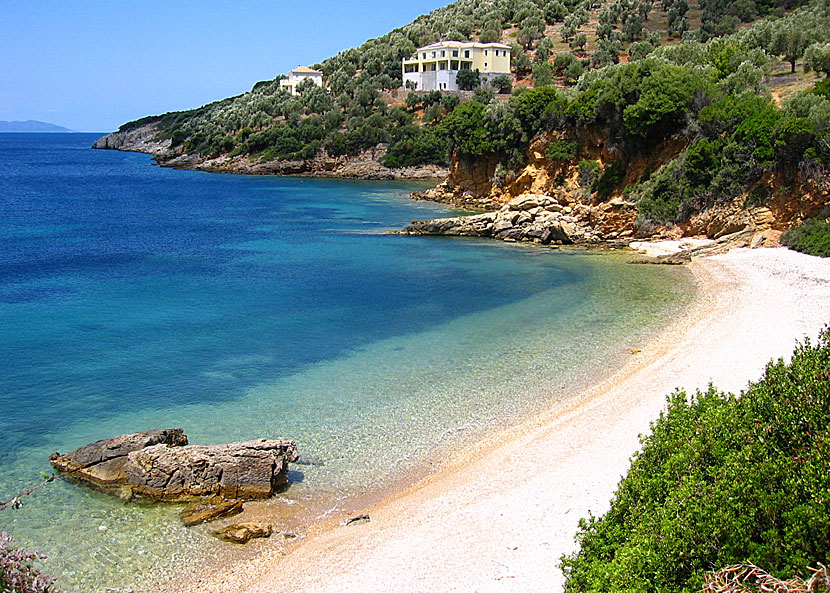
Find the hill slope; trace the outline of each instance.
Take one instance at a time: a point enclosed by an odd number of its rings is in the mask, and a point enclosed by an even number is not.
[[[294,97],[279,88],[279,79],[257,83],[250,92],[193,110],[151,117],[126,124],[94,146],[151,152],[161,164],[214,171],[376,177],[436,176],[449,164],[450,178],[431,196],[495,209],[523,192],[567,192],[565,208],[583,204],[586,225],[612,203],[612,227],[599,236],[646,236],[658,232],[720,234],[745,227],[748,219],[781,230],[814,213],[827,201],[826,168],[830,154],[830,89],[811,74],[796,72],[796,64],[821,73],[830,70],[830,18],[826,2],[817,2],[782,17],[794,5],[788,0],[701,1],[691,7],[686,0],[592,2],[461,0],[314,66],[323,71],[329,91],[310,85]],[[418,46],[441,38],[513,41],[513,94],[496,96],[490,88],[466,93],[410,92],[400,89],[400,62]],[[747,215],[744,207],[764,207],[772,197],[782,206]],[[718,224],[689,221],[714,209]],[[537,240],[536,236],[513,233],[510,239]],[[769,15],[751,26],[742,22]],[[724,219],[723,208],[735,211]]]

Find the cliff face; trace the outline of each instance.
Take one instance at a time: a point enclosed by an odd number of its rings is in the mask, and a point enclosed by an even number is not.
[[[292,161],[262,161],[248,155],[207,157],[186,153],[181,145],[173,147],[170,139],[160,139],[161,131],[156,122],[151,122],[126,131],[111,133],[95,141],[92,147],[96,149],[111,149],[151,154],[159,165],[183,169],[228,173],[275,175],[294,175],[364,179],[440,179],[448,176],[447,168],[434,165],[391,169],[382,165],[380,160],[386,155],[386,148],[382,146],[351,156],[330,157],[326,155],[319,155],[312,159]]]
[[[603,168],[621,158],[621,152],[611,144],[608,131],[597,127],[586,127],[566,133],[554,132],[537,138],[528,150],[526,166],[500,179],[496,174],[500,156],[472,161],[454,155],[447,179],[437,187],[415,194],[416,199],[426,199],[494,212],[466,220],[459,218],[417,222],[405,229],[404,233],[490,236],[506,240],[563,243],[625,242],[639,238],[677,238],[702,235],[714,239],[739,234],[745,242],[757,245],[775,244],[783,231],[818,213],[830,200],[830,183],[824,178],[802,181],[798,172],[792,172],[786,180],[770,173],[758,184],[771,189],[769,197],[754,205],[749,194],[738,195],[731,202],[712,205],[679,224],[668,226],[654,226],[639,221],[635,202],[628,198],[623,188],[636,185],[643,176],[678,156],[688,146],[684,139],[671,139],[630,156],[622,178],[604,199],[590,190],[584,172],[580,174],[580,162],[593,161]],[[576,143],[579,153],[569,160],[549,160],[545,153],[551,143],[563,140]],[[532,208],[520,207],[529,202],[535,203]],[[560,232],[564,221],[566,232]]]

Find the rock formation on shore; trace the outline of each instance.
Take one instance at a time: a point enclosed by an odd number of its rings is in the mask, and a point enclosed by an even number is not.
[[[67,477],[106,492],[119,495],[126,499],[138,496],[171,501],[187,501],[206,496],[217,496],[228,499],[246,499],[267,498],[288,484],[288,463],[299,459],[295,443],[286,439],[262,439],[210,446],[188,445],[181,428],[140,432],[103,440],[80,448],[66,455],[53,454],[50,458],[52,465]]]
[[[585,219],[590,213],[589,207],[580,205],[572,207],[563,199],[564,205],[555,197],[539,194],[522,194],[501,207],[498,211],[475,215],[425,221],[416,221],[399,232],[403,234],[416,235],[428,234],[491,237],[508,241],[532,241],[544,244],[552,244],[597,243],[605,238],[599,230],[586,223]]]

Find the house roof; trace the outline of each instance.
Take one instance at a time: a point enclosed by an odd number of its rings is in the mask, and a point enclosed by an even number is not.
[[[510,50],[511,46],[505,44],[497,43],[466,42],[447,40],[449,41],[440,41],[420,48],[416,51],[423,51],[447,48],[453,48],[468,49],[472,48],[489,49],[489,48]]]
[[[316,70],[303,66],[301,66],[291,71],[291,73],[298,74],[317,74],[322,75],[324,72]]]

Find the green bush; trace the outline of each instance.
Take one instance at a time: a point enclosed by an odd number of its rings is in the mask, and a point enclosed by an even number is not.
[[[805,253],[822,257],[830,257],[830,224],[821,215],[819,217],[807,220],[801,225],[784,233],[781,238],[781,242],[788,247],[794,250]]]
[[[627,162],[622,160],[618,160],[610,163],[604,168],[601,174],[597,178],[592,186],[592,190],[597,192],[597,196],[602,200],[608,198],[624,177],[627,169]]]
[[[555,161],[559,160],[564,161],[569,161],[575,158],[579,154],[580,144],[576,141],[570,141],[559,139],[550,143],[547,148],[545,153],[546,157],[549,161]]]
[[[601,167],[599,162],[595,160],[583,160],[579,162],[578,171],[578,177],[581,188],[590,188],[599,174]]]
[[[626,477],[621,481],[606,515],[581,520],[577,539],[582,549],[562,559],[567,592],[634,592],[681,593],[701,590],[704,572],[737,563],[752,562],[785,579],[803,573],[805,567],[830,560],[830,330],[824,330],[814,346],[808,340],[797,346],[789,365],[782,360],[769,363],[762,378],[739,396],[709,388],[690,397],[680,390],[668,397],[668,410],[652,423],[652,433],[642,439],[642,448],[634,457]]]

